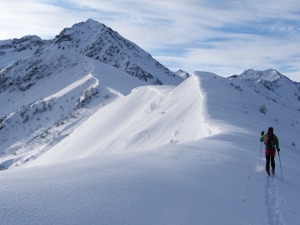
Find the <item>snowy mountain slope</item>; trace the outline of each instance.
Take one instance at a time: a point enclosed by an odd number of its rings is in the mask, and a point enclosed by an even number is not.
[[[19,39],[15,39],[9,40],[0,41],[0,67],[1,69],[19,60],[27,58],[33,55],[41,46],[45,45],[46,41],[44,41],[40,38],[36,36],[32,36],[28,35],[23,37]]]
[[[65,137],[83,121],[100,108],[117,98],[128,94],[133,88],[148,84],[179,84],[183,79],[166,69],[143,50],[104,25],[92,20],[88,20],[84,23],[75,24],[72,28],[65,28],[55,39],[46,41],[36,36],[26,36],[20,39],[13,39],[0,42],[0,101],[2,106],[0,110],[0,169],[6,169],[12,165],[16,166],[25,163],[32,158],[47,150],[49,146],[58,142]]]
[[[120,153],[136,151],[143,151],[164,144],[172,143],[174,144],[198,139],[219,132],[216,128],[212,127],[204,121],[202,114],[203,108],[203,97],[199,91],[198,83],[194,79],[196,78],[192,78],[176,87],[150,86],[140,87],[133,90],[132,93],[101,109],[92,116],[80,127],[67,138],[31,164],[29,165],[35,165],[46,164],[88,157],[99,154],[103,154]],[[189,88],[189,92],[185,91]],[[87,147],[85,143],[89,143]]]
[[[139,151],[169,143],[173,144],[196,140],[200,138],[220,133],[230,134],[236,132],[253,135],[257,132],[253,127],[261,126],[263,130],[272,125],[275,129],[285,127],[277,131],[280,136],[290,132],[294,135],[285,138],[282,143],[285,147],[294,149],[300,145],[297,134],[300,126],[298,116],[300,112],[293,105],[289,107],[281,103],[281,98],[277,96],[277,102],[271,99],[262,92],[257,92],[251,84],[229,79],[223,78],[213,74],[201,72],[201,83],[195,75],[175,88],[171,86],[148,86],[136,88],[130,94],[95,113],[90,119],[67,138],[42,157],[47,164],[53,154],[58,161],[65,161],[87,157],[99,154],[121,153],[135,151]],[[200,91],[209,87],[209,96],[205,96],[206,91]],[[84,146],[83,138],[88,141],[89,147]],[[267,89],[258,85],[258,89],[262,90]],[[206,101],[210,101],[210,105],[204,106]],[[222,112],[229,107],[230,108],[227,113]],[[213,93],[210,88],[218,90]],[[39,159],[33,164],[39,164]],[[211,122],[209,117],[214,118]],[[274,91],[267,90],[271,93]],[[252,118],[256,119],[255,123]]]
[[[1,110],[2,115],[0,132],[2,155],[1,163],[2,168],[6,168],[12,164],[18,165],[27,161],[29,156],[38,155],[54,143],[59,141],[75,128],[82,121],[86,119],[101,107],[107,104],[117,98],[127,94],[134,88],[145,84],[121,71],[110,66],[79,55],[65,58],[66,51],[49,51],[37,57],[41,62],[37,66],[41,66],[41,70],[48,67],[48,65],[52,65],[51,70],[45,69],[49,73],[41,73],[43,77],[35,78],[34,76],[39,76],[39,73],[33,73],[33,77],[21,82],[16,82],[18,85],[7,85],[7,89],[1,93],[0,98],[3,106]],[[30,63],[21,63],[12,70],[27,71],[26,66],[32,67]],[[116,82],[116,80],[122,80],[126,85]],[[13,74],[19,74],[12,71],[8,71]],[[37,62],[33,58],[32,62]]]
[[[298,144],[299,124],[291,125],[286,122],[297,112],[294,108],[285,107],[267,98],[262,92],[265,87],[258,93],[247,83],[223,78],[211,73],[197,72],[177,87],[139,87],[127,96],[118,99],[100,110],[77,128],[69,137],[39,158],[26,164],[32,168],[2,171],[0,177],[3,190],[0,194],[1,218],[7,224],[178,224],[282,224],[297,225],[300,218],[297,210],[300,205],[298,194],[300,183],[298,178],[300,170],[298,166],[299,157]],[[283,181],[281,177],[278,155],[276,158],[276,176],[271,178],[265,176],[263,153],[260,157],[260,144],[258,140],[262,130],[266,130],[268,126],[273,126],[280,140]],[[269,109],[263,114],[259,107],[264,104]],[[162,131],[166,129],[172,131],[161,139]],[[144,130],[148,130],[151,135],[142,135]],[[119,144],[105,148],[115,141]],[[292,147],[291,141],[297,145]]]

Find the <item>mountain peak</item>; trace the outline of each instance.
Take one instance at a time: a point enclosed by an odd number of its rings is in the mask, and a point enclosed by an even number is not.
[[[117,32],[106,26],[91,19],[89,19],[84,22],[75,24],[70,28],[66,28],[58,35],[54,38],[54,46],[59,49],[69,49],[76,52],[93,59],[110,65],[122,69],[132,76],[139,78],[141,80],[154,84],[176,84],[181,83],[182,79],[154,59],[145,51],[132,42],[123,37]]]
[[[272,82],[277,80],[283,77],[285,75],[283,75],[279,72],[276,70],[272,68],[268,69],[263,71],[251,69],[245,70],[242,74],[233,76],[231,77],[235,77],[238,78],[242,80],[251,80],[256,82],[265,81]]]
[[[90,25],[105,25],[103,24],[98,22],[90,18],[88,19],[84,22],[83,23]]]
[[[21,52],[27,50],[33,52],[40,46],[44,44],[44,41],[39,37],[35,35],[28,35],[20,38],[16,38],[2,41],[0,41],[0,56],[3,56],[9,54],[9,52]]]
[[[109,28],[102,23],[100,23],[92,19],[88,19],[84,22],[81,22],[74,24],[71,28],[67,28],[67,30],[71,30],[84,29],[93,30],[91,29],[107,28],[107,29]]]

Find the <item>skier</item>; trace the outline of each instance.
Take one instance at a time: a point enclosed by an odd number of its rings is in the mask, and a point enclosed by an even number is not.
[[[270,176],[270,161],[271,163],[272,171],[272,175],[276,174],[275,173],[275,160],[274,160],[276,152],[275,148],[275,146],[278,152],[280,151],[279,145],[279,141],[277,137],[274,133],[274,131],[273,127],[269,127],[268,130],[267,134],[264,134],[264,131],[261,132],[261,135],[260,142],[264,142],[265,146],[266,167],[266,171],[269,176]]]

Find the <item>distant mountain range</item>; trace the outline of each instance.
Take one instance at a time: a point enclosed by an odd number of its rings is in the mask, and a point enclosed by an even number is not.
[[[287,77],[283,75],[275,69],[268,69],[264,71],[249,69],[244,71],[241,75],[234,75],[228,78],[234,81],[239,82],[247,83],[252,89],[258,92],[264,90],[265,94],[269,98],[274,100],[281,101],[281,104],[284,105],[290,104],[290,107],[297,108],[300,112],[300,83],[292,81]]]

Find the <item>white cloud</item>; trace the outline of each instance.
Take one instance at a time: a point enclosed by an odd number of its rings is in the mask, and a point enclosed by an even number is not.
[[[53,38],[57,34],[64,28],[72,25],[72,24],[81,20],[85,20],[85,16],[79,12],[71,12],[67,9],[58,6],[46,4],[42,1],[32,0],[28,0],[24,1],[20,0],[16,0],[12,1],[0,1],[0,29],[1,31],[0,36],[0,40],[14,38],[18,38],[27,35],[34,34],[42,37],[43,38]]]
[[[246,69],[252,68],[262,70],[270,68],[274,68],[287,75],[293,80],[300,81],[300,74],[299,65],[300,53],[297,53],[298,49],[297,46],[298,44],[296,40],[285,39],[281,39],[266,37],[262,37],[255,35],[237,35],[237,38],[225,39],[221,41],[210,42],[207,46],[201,47],[191,47],[183,54],[170,57],[160,55],[157,59],[167,64],[171,69],[176,70],[181,68],[186,69],[188,73],[196,70],[213,72],[223,76],[228,76],[241,73]]]

